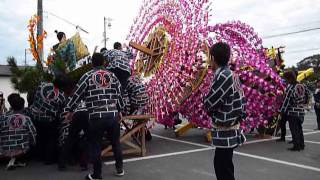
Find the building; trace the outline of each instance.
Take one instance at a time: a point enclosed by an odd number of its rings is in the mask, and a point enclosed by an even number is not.
[[[18,92],[15,90],[14,89],[10,79],[12,75],[10,70],[10,66],[6,65],[0,65],[0,91],[4,92],[3,93],[4,98],[7,100],[8,95],[14,92]],[[22,96],[26,101],[26,94],[22,94]],[[6,100],[6,107],[8,108],[9,106],[8,102]],[[24,104],[27,105],[27,104],[28,103]]]

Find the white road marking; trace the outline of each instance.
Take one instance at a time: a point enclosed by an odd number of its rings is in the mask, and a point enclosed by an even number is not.
[[[153,159],[167,157],[181,155],[187,154],[191,153],[200,152],[211,150],[215,149],[213,148],[215,147],[209,147],[205,148],[191,150],[183,151],[171,153],[162,154],[149,156],[144,157],[132,158],[124,160],[122,161],[126,163],[128,162],[131,162],[143,160]],[[110,165],[115,164],[115,161],[111,161],[110,162],[106,162],[103,164],[107,165]]]
[[[282,164],[286,165],[300,168],[314,171],[319,172],[320,172],[320,168],[310,166],[301,164],[294,163],[280,160],[276,159],[268,158],[261,156],[254,155],[240,152],[234,151],[234,155],[235,154],[242,156],[248,157],[256,159],[258,159],[271,162],[275,163]]]
[[[175,139],[162,136],[154,134],[152,134],[152,136],[163,139],[171,141],[183,143],[196,146],[203,147],[210,147],[212,146],[196,143],[195,143],[187,141]],[[272,138],[268,139],[261,139],[249,141],[245,142],[244,145],[248,144],[252,144],[256,143],[272,141],[277,139],[280,137],[275,137],[273,136]],[[311,131],[313,132],[308,132],[304,133],[304,135],[308,135],[320,133],[320,131]],[[291,135],[287,135],[286,138],[290,138],[293,136]]]
[[[212,146],[196,143],[195,143],[187,141],[175,139],[162,136],[154,134],[151,135],[154,137],[155,137],[171,141],[176,142],[178,142],[191,145],[196,146],[203,147],[208,148],[206,147],[210,147]]]
[[[316,144],[320,145],[320,142],[314,141],[305,140],[304,142],[307,143]]]
[[[269,158],[266,157],[249,154],[236,151],[234,151],[235,154],[243,156],[267,161],[290,166],[301,168],[314,171],[320,172],[320,168],[310,166],[306,165],[289,162],[275,159]],[[245,144],[249,144],[261,142],[270,141],[277,139],[277,137],[272,137],[271,139],[267,139],[257,140],[252,142],[250,141]],[[170,138],[164,137],[164,139],[176,142],[184,143],[189,144],[191,143],[187,141],[178,140]],[[312,131],[314,132],[309,132],[303,134],[306,135],[307,135],[320,133],[320,131]],[[196,143],[192,143],[190,144],[203,146],[204,145]],[[292,135],[288,135],[287,138],[290,138],[291,136]],[[307,142],[311,142],[313,141],[304,141]],[[312,142],[314,143],[318,143],[319,142]],[[160,136],[161,138],[163,137],[161,136]]]
[[[312,129],[303,129],[303,131],[311,132],[315,130]],[[286,130],[290,130],[290,128],[286,128]]]
[[[316,131],[304,133],[304,135],[310,135],[320,133],[320,131],[318,130]],[[291,136],[290,135],[290,137],[291,137]]]
[[[201,152],[216,149],[213,147],[197,143],[195,143],[187,141],[179,140],[162,136],[154,134],[151,136],[171,141],[176,142],[192,145],[201,147],[205,148],[190,150],[163,154],[155,155],[144,157],[133,158],[124,160],[125,163],[143,160],[153,159],[167,157],[180,155],[198,152]],[[261,156],[244,153],[236,151],[234,151],[234,154],[242,156],[266,161],[296,167],[313,171],[320,172],[320,168],[310,166],[306,165],[289,162]],[[271,139],[265,139],[247,142],[246,144],[251,144],[261,142],[271,141],[276,139],[276,137],[272,137]],[[303,134],[307,135],[320,133],[320,131],[312,131],[314,132],[309,132]],[[105,162],[104,164],[106,165],[110,165],[115,164],[114,160],[109,162]],[[320,142],[308,141],[304,141],[311,143],[320,144]],[[285,136],[289,138],[292,136],[290,135],[289,136]]]
[[[320,145],[320,142],[314,141],[305,140],[304,142],[307,143]],[[290,139],[292,139],[291,137]]]
[[[280,137],[276,137],[272,136],[272,138],[266,139],[261,139],[244,142],[246,143],[244,145],[248,144],[252,144],[256,143],[265,142],[272,141],[277,139]],[[320,131],[311,131],[313,132],[308,132],[304,133],[304,135],[308,135],[320,133]],[[291,135],[287,135],[286,138],[290,138],[293,136]]]
[[[265,139],[260,139],[256,140],[248,141],[245,142],[244,145],[257,143],[264,142],[272,141],[278,138],[276,137],[271,137],[273,138]]]
[[[315,123],[303,123],[303,125],[310,125],[315,126],[317,124]]]

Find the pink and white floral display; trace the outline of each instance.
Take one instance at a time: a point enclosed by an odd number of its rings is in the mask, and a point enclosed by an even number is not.
[[[186,117],[191,122],[197,126],[207,128],[211,128],[211,120],[206,114],[203,107],[203,98],[208,91],[213,77],[213,73],[209,68],[201,84],[193,90],[192,94],[181,103],[176,103],[184,96],[183,91],[188,84],[190,79],[194,79],[200,68],[207,66],[203,58],[199,57],[199,53],[204,44],[210,46],[216,42],[223,41],[228,43],[232,49],[232,62],[243,83],[243,87],[247,102],[246,110],[247,114],[247,118],[242,122],[242,128],[247,129],[261,125],[266,125],[279,106],[277,98],[283,91],[283,85],[278,74],[269,67],[266,62],[267,58],[263,52],[262,41],[250,26],[237,21],[209,26],[208,23],[210,11],[210,3],[206,0],[145,0],[131,28],[127,39],[134,42],[141,44],[146,40],[148,36],[156,27],[161,26],[165,28],[169,41],[166,53],[164,54],[163,61],[151,78],[146,84],[150,99],[147,109],[150,113],[156,116],[157,122],[166,125],[172,126],[174,122],[174,116],[175,112],[179,112]],[[137,51],[133,51],[136,56]]]

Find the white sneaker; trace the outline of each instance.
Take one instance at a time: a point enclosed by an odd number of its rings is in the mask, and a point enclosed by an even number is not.
[[[93,178],[91,174],[89,174],[84,178],[87,180],[102,180],[102,178]]]
[[[15,164],[14,166],[15,162],[16,159],[15,158],[11,158],[9,162],[6,167],[6,170],[12,170],[16,168]]]
[[[123,169],[121,170],[116,170],[115,172],[115,176],[120,177],[124,176],[125,173]]]

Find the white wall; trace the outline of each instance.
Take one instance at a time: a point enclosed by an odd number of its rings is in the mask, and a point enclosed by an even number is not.
[[[0,91],[4,92],[3,93],[3,95],[6,100],[6,106],[9,110],[9,106],[10,107],[7,101],[7,97],[12,93],[16,92],[17,94],[17,91],[13,89],[12,85],[10,81],[10,77],[0,77]],[[27,94],[21,94],[21,95],[25,100],[25,106],[27,106],[26,95]]]

